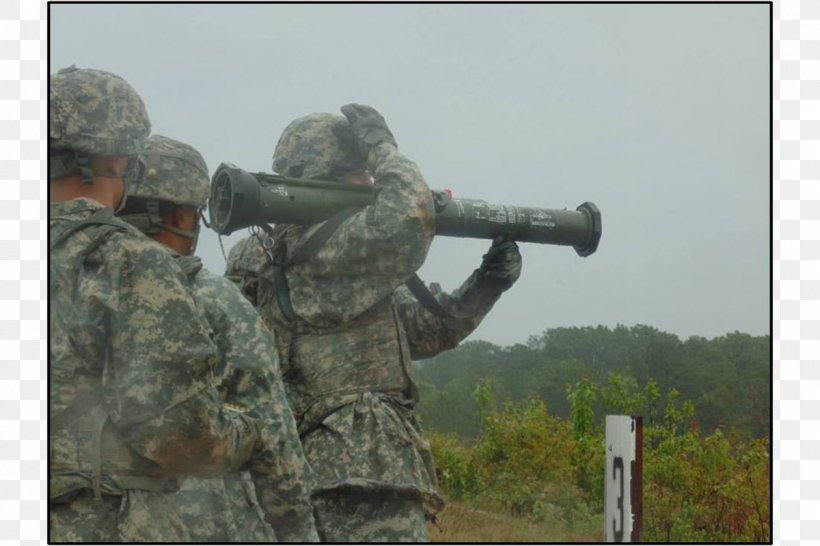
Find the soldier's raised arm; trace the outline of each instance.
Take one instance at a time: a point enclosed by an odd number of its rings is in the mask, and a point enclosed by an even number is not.
[[[287,275],[292,303],[297,314],[306,321],[344,321],[356,316],[391,293],[422,265],[434,235],[434,213],[431,192],[416,164],[399,153],[395,140],[381,115],[369,106],[351,104],[341,108],[346,117],[327,114],[314,114],[297,119],[285,129],[274,154],[274,170],[284,175],[338,181],[342,183],[370,183],[370,174],[378,193],[375,203],[355,212],[339,224],[307,258],[288,267]],[[302,246],[307,244],[331,220],[307,228],[291,226],[283,238],[288,247],[288,256],[298,255]],[[321,291],[321,298],[314,297],[317,290]],[[304,141],[311,141],[311,146],[303,146]],[[328,290],[325,280],[334,286]]]

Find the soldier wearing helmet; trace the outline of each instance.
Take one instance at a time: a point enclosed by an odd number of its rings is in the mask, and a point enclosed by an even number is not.
[[[208,198],[209,178],[207,167],[200,153],[190,145],[159,135],[148,138],[143,155],[146,175],[130,188],[127,204],[120,217],[166,247],[187,275],[198,312],[212,332],[217,349],[216,373],[220,398],[228,408],[258,416],[262,423],[260,445],[251,457],[247,468],[212,479],[190,478],[181,480],[177,499],[192,542],[305,542],[318,540],[309,495],[313,483],[310,468],[305,461],[294,420],[285,395],[273,338],[253,307],[231,281],[202,268],[201,260],[193,255],[199,228],[199,218]]]
[[[225,276],[236,284],[249,302],[256,308],[258,302],[258,296],[259,274],[269,261],[259,238],[254,235],[240,240],[231,248],[228,254]]]
[[[255,233],[230,254],[227,273],[240,279],[244,292],[253,297],[263,319],[274,329],[285,380],[306,455],[316,475],[317,486],[313,493],[317,527],[323,542],[427,542],[426,521],[444,506],[437,487],[431,452],[413,412],[418,393],[411,372],[411,359],[430,357],[456,345],[473,330],[503,292],[512,285],[520,273],[521,259],[514,241],[495,241],[481,265],[460,288],[448,295],[436,289],[428,310],[403,286],[423,263],[434,234],[434,211],[431,193],[416,165],[398,152],[396,141],[381,115],[371,107],[353,104],[342,107],[343,115],[314,114],[297,119],[285,129],[275,149],[272,168],[282,175],[375,185],[379,189],[375,203],[358,211],[347,211],[314,226],[278,225],[265,234]]]
[[[139,157],[151,127],[141,97],[124,79],[105,71],[71,68],[51,76],[49,119],[49,301],[49,417],[49,539],[56,542],[170,542],[190,540],[175,500],[178,479],[185,475],[216,476],[243,463],[260,443],[259,421],[251,416],[225,410],[210,379],[217,352],[206,328],[199,322],[183,271],[161,247],[112,214],[125,201],[127,185],[140,182]]]
[[[142,157],[145,173],[141,180],[130,187],[127,207],[119,215],[149,236],[171,248],[179,255],[194,255],[198,238],[201,214],[207,202],[209,191],[209,177],[207,167],[200,153],[190,145],[159,135],[153,135],[148,140]]]
[[[150,131],[150,122],[142,100],[125,80],[111,73],[90,69],[80,70],[72,66],[53,76],[50,88],[49,151],[49,179],[61,181],[50,186],[51,201],[66,201],[76,196],[87,196],[111,208],[120,208],[124,203],[128,182],[138,179],[141,170],[138,156]]]

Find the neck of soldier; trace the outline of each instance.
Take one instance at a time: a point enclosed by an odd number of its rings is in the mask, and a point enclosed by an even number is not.
[[[55,203],[67,201],[78,198],[89,198],[99,203],[104,207],[113,209],[118,206],[124,191],[124,185],[121,179],[93,175],[91,184],[85,184],[80,174],[51,180],[49,184],[49,203]]]
[[[163,230],[163,231],[151,235],[152,239],[171,248],[173,250],[180,255],[187,256],[192,254],[192,240],[178,234]]]

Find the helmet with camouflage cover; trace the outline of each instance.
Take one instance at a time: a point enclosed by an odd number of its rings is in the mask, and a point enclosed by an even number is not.
[[[283,176],[329,180],[336,180],[343,172],[365,168],[365,164],[356,149],[349,123],[345,117],[327,113],[315,113],[296,119],[285,128],[277,144],[273,158],[273,170]]]
[[[258,290],[260,273],[268,262],[267,255],[257,234],[252,234],[241,240],[232,247],[228,255],[225,276],[237,283],[242,293],[255,307],[258,303]]]
[[[261,241],[257,235],[253,234],[244,238],[235,244],[228,253],[225,276],[232,276],[241,277],[247,273],[258,274],[267,262],[267,257]]]
[[[49,88],[49,136],[50,178],[60,178],[83,171],[87,164],[85,160],[89,156],[136,156],[140,153],[150,132],[150,121],[142,99],[130,84],[117,75],[102,70],[80,69],[72,66],[61,70],[51,77]]]
[[[182,142],[160,135],[152,135],[146,142],[143,154],[145,169],[143,179],[129,187],[129,196],[170,202],[179,205],[185,205],[200,209],[205,207],[209,194],[210,181],[207,166],[203,157],[195,148]]]
[[[127,205],[121,214],[122,218],[150,236],[166,230],[192,240],[191,252],[195,249],[200,227],[198,218],[194,230],[188,230],[168,224],[163,217],[178,206],[187,206],[197,209],[199,215],[206,204],[209,194],[209,177],[206,164],[201,154],[190,145],[161,135],[153,135],[147,140],[142,157],[145,167],[145,172],[142,178],[130,185]]]

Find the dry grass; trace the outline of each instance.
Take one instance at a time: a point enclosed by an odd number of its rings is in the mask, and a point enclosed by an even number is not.
[[[470,543],[487,542],[509,542],[513,543],[532,542],[599,542],[603,540],[603,533],[581,534],[563,529],[563,526],[546,523],[540,523],[507,515],[490,512],[449,501],[446,507],[438,517],[438,527],[428,523],[430,540],[435,543],[458,542]]]

